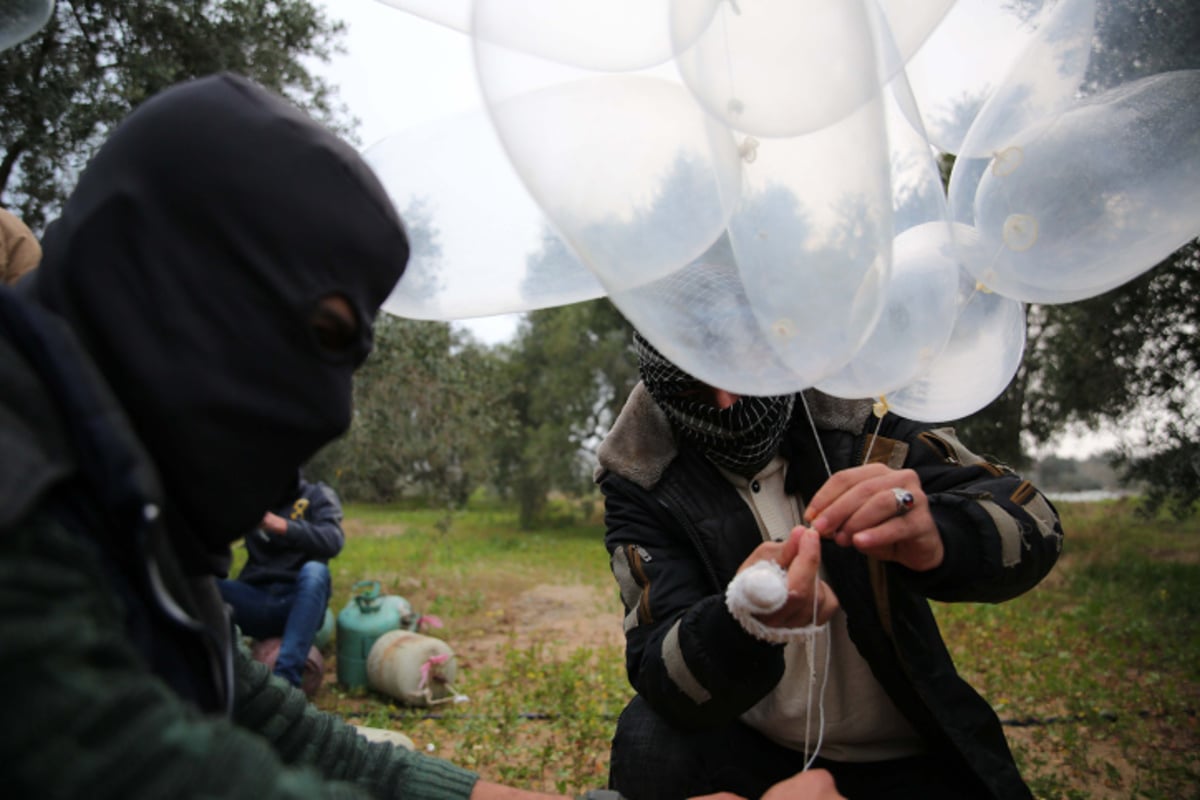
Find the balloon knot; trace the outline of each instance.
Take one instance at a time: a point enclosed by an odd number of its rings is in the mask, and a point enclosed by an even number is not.
[[[756,160],[759,141],[753,137],[747,136],[739,146],[738,149],[739,156],[747,163],[752,163]],[[739,102],[732,99],[731,104]],[[738,103],[738,111],[742,107]]]
[[[1039,233],[1039,224],[1037,218],[1028,214],[1015,213],[1008,216],[1003,223],[1002,234],[1002,240],[1009,249],[1018,252],[1026,251],[1036,243]]]
[[[1017,146],[1010,146],[993,154],[992,173],[998,177],[1004,177],[1012,174],[1023,163],[1023,149]]]

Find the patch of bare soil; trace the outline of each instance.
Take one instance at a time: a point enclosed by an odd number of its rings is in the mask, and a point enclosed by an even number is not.
[[[407,532],[407,526],[400,523],[392,522],[385,524],[372,524],[356,518],[351,517],[343,520],[342,527],[347,538],[364,537],[386,537],[402,535]]]
[[[624,641],[621,624],[622,614],[620,603],[613,592],[586,585],[543,585],[535,586],[513,596],[506,606],[492,617],[491,624],[478,635],[470,635],[456,642],[452,634],[447,634],[447,640],[455,650],[460,664],[477,666],[501,664],[506,650],[540,646],[551,656],[558,657],[582,648],[622,647]]]
[[[1089,741],[1085,763],[1079,763],[1078,755],[1071,756],[1073,749],[1061,744],[1060,739],[1064,731],[1033,728],[1006,728],[1005,733],[1014,749],[1023,748],[1026,753],[1033,754],[1022,775],[1028,782],[1039,776],[1049,776],[1075,784],[1086,785],[1090,800],[1125,800],[1138,784],[1138,768],[1130,762],[1118,742],[1101,732],[1089,732],[1086,726],[1073,726],[1072,735],[1087,737]]]
[[[1194,550],[1187,550],[1179,548],[1157,548],[1145,551],[1148,558],[1158,561],[1168,563],[1176,563],[1193,565],[1200,563],[1200,551]]]

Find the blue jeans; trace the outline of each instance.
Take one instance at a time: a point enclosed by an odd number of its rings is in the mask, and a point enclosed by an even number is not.
[[[233,608],[235,622],[246,635],[260,640],[279,636],[282,640],[273,671],[293,685],[300,686],[307,657],[316,634],[322,625],[331,594],[331,579],[328,567],[319,561],[305,562],[294,581],[255,585],[233,580],[223,580],[218,582],[223,599]]]
[[[801,771],[806,761],[804,753],[780,746],[739,721],[716,729],[685,731],[671,726],[639,696],[635,696],[619,717],[612,745],[609,786],[630,800],[673,800],[725,791],[752,798],[759,797],[772,785]],[[813,766],[830,770],[840,792],[850,800],[959,800],[991,796],[987,790],[961,765],[944,757],[926,755],[879,762],[847,763],[818,758]]]

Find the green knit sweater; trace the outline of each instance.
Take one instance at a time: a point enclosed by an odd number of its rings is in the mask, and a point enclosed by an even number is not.
[[[302,693],[273,676],[244,652],[237,654],[234,719],[202,714],[183,702],[145,666],[126,637],[122,607],[92,546],[41,513],[0,534],[0,682],[5,698],[0,707],[0,785],[7,797],[66,798],[254,798],[466,798],[478,777],[446,762],[383,743],[369,743],[336,717],[313,708]]]

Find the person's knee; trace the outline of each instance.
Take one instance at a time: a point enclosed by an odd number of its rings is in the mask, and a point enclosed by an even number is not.
[[[255,609],[260,608],[267,602],[267,598],[256,588],[244,583],[233,580],[218,580],[217,587],[223,601],[234,609],[235,613],[246,613],[244,609]]]
[[[309,561],[302,566],[297,576],[296,583],[298,590],[310,592],[322,592],[328,595],[331,588],[331,577],[330,572],[326,564],[316,561]]]
[[[625,796],[633,798],[668,796],[674,788],[693,785],[697,778],[696,753],[686,735],[669,724],[639,696],[635,696],[619,716],[612,743],[609,785]]]
[[[613,750],[620,750],[623,755],[628,754],[631,759],[649,755],[656,750],[671,737],[672,730],[662,718],[644,700],[640,695],[636,695],[625,708],[619,716],[612,744]]]

